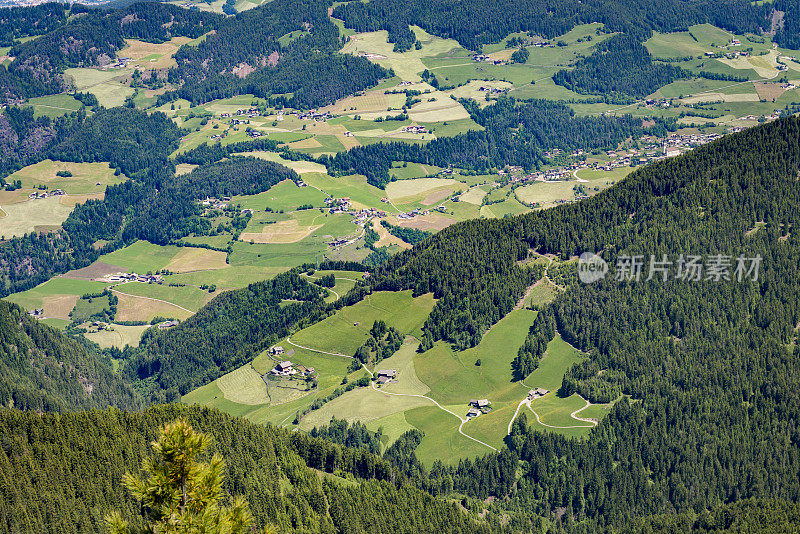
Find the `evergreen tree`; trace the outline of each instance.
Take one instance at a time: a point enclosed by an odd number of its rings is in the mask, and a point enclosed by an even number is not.
[[[252,520],[248,503],[241,497],[235,498],[230,506],[222,506],[224,460],[216,453],[207,463],[200,459],[210,444],[210,438],[205,434],[195,431],[186,420],[180,419],[175,422],[163,425],[158,440],[151,444],[156,456],[143,462],[143,470],[151,474],[146,478],[138,478],[128,472],[123,478],[123,484],[140,501],[147,511],[148,525],[143,529],[132,529],[119,512],[112,512],[106,516],[106,522],[112,534],[125,534],[131,532],[159,532],[181,534],[233,534],[246,531]]]

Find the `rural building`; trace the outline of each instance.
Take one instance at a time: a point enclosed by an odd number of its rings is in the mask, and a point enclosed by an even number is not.
[[[378,373],[378,378],[385,377],[387,378],[387,380],[395,379],[397,374],[397,371],[393,369],[387,369],[385,370],[380,370]]]
[[[272,374],[279,376],[287,376],[295,374],[297,371],[293,367],[292,362],[288,361],[282,361],[277,363],[275,367],[271,370]]]
[[[378,384],[382,385],[387,383],[391,381],[391,380],[389,377],[385,376],[379,376],[376,381]]]
[[[169,321],[165,321],[159,324],[158,327],[159,330],[163,330],[178,326],[179,322],[179,321],[175,320],[171,320]]]
[[[480,409],[489,407],[491,403],[486,399],[471,399],[469,405]]]
[[[544,396],[550,392],[546,389],[541,387],[537,387],[539,388],[531,389],[529,392],[528,396],[531,400],[539,398]]]
[[[285,352],[283,347],[281,346],[275,346],[270,349],[270,353],[274,355],[281,355]]]
[[[474,407],[469,409],[467,413],[467,417],[468,419],[473,418],[479,416],[482,412],[476,408],[475,409]]]

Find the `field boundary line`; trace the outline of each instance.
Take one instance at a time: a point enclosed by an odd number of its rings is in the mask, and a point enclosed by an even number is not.
[[[135,298],[139,298],[149,300],[160,302],[171,305],[189,313],[193,315],[197,312],[185,308],[181,306],[171,302],[161,299],[150,297],[125,293],[113,287],[108,288],[113,292],[119,293],[119,294]]]

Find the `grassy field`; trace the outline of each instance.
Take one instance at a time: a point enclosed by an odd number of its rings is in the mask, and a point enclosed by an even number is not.
[[[118,56],[129,57],[137,63],[133,66],[141,69],[157,69],[170,68],[176,66],[173,56],[178,49],[192,40],[187,37],[176,37],[163,43],[149,43],[133,39],[126,39],[126,46],[118,52]]]
[[[508,314],[486,333],[477,347],[454,353],[448,344],[439,342],[430,350],[416,357],[415,364],[417,374],[421,380],[431,388],[430,396],[443,404],[463,406],[462,411],[466,414],[467,404],[471,398],[487,398],[494,403],[505,401],[519,401],[526,392],[521,384],[512,382],[511,362],[516,357],[518,349],[523,343],[529,329],[537,313],[529,310],[516,310]],[[476,365],[477,359],[481,359],[481,365]]]
[[[50,95],[28,99],[27,105],[33,107],[34,111],[34,117],[38,117],[45,116],[51,118],[59,117],[67,113],[75,112],[82,107],[83,104],[70,95],[66,94],[60,94],[56,95]]]
[[[100,261],[114,265],[121,266],[133,272],[143,274],[149,271],[155,271],[165,268],[182,249],[174,246],[163,246],[155,245],[145,241],[138,241],[129,246],[101,256]]]
[[[0,220],[0,234],[4,239],[15,236],[21,236],[29,232],[55,230],[65,221],[72,210],[71,206],[62,204],[63,197],[51,197],[43,199],[30,200],[9,205],[3,205],[2,210],[5,214]]]
[[[102,330],[97,332],[84,334],[87,339],[96,343],[102,348],[116,347],[121,349],[128,345],[134,347],[138,347],[142,334],[150,325],[134,326],[130,326],[115,324],[110,325],[111,330]]]
[[[413,26],[411,27],[422,46],[420,50],[413,49],[403,53],[393,52],[393,44],[387,42],[387,31],[381,31],[356,34],[348,40],[347,44],[343,47],[342,52],[357,55],[364,55],[376,63],[388,69],[393,69],[397,77],[403,80],[417,82],[422,79],[418,76],[426,67],[421,58],[445,54],[457,50],[463,50],[455,40],[447,40],[432,36],[420,28]]]
[[[159,300],[196,312],[217,294],[191,286],[181,287],[171,287],[165,284],[150,284],[135,282],[114,285],[114,292],[120,294],[125,294]],[[121,307],[121,312],[125,311]]]
[[[286,160],[280,157],[278,153],[266,151],[255,151],[240,155],[254,156],[255,157],[275,162],[290,168],[299,174],[314,172],[323,173],[327,171],[324,166],[317,163],[305,161],[298,161]]]
[[[354,206],[359,208],[374,207],[380,209],[385,209],[385,205],[379,200],[385,196],[384,191],[366,183],[366,177],[358,175],[339,177],[334,178],[326,174],[318,173],[310,173],[303,176],[303,178],[309,185],[320,189],[330,196],[337,198],[350,197]]]
[[[325,194],[314,187],[298,187],[292,180],[286,180],[277,184],[265,192],[256,195],[238,196],[232,198],[232,202],[241,204],[242,208],[249,208],[263,213],[268,207],[271,211],[292,211],[303,205],[310,205],[314,207],[324,207]]]
[[[166,266],[167,271],[179,273],[224,269],[227,267],[226,260],[226,252],[197,248],[186,247],[179,250]]]
[[[22,189],[29,193],[39,185],[43,185],[50,189],[62,189],[69,195],[88,194],[100,195],[105,192],[106,186],[120,183],[126,179],[125,175],[114,176],[114,170],[104,163],[79,163],[55,161],[47,159],[35,164],[29,165],[17,171],[5,179],[10,182],[19,179],[22,183]],[[57,172],[69,172],[73,175],[68,177],[57,176]]]
[[[382,292],[374,293],[359,303],[342,309],[335,314],[312,326],[300,331],[292,336],[292,341],[302,346],[323,351],[341,353],[350,356],[366,341],[369,330],[377,319],[384,320],[388,325],[396,328],[402,333],[421,337],[420,328],[435,304],[431,293],[413,299],[410,291],[396,292]]]
[[[106,70],[82,68],[70,68],[65,71],[66,77],[72,81],[78,91],[89,92],[96,96],[99,103],[105,107],[113,107],[123,105],[126,98],[134,93],[134,89],[121,82],[128,78],[132,72],[131,68]]]
[[[67,319],[70,311],[74,308],[79,296],[89,293],[97,293],[103,291],[107,285],[103,283],[62,277],[56,277],[27,291],[8,295],[5,299],[15,303],[28,310],[44,308],[46,317]]]

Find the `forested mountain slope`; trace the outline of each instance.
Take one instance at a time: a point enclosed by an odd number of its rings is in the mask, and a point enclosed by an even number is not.
[[[0,531],[27,533],[101,532],[103,516],[112,509],[122,510],[126,517],[140,517],[140,508],[120,482],[125,471],[138,473],[161,424],[184,416],[195,428],[213,437],[212,450],[226,459],[226,489],[233,495],[243,495],[249,502],[258,528],[270,524],[281,532],[393,532],[398,533],[427,532],[465,533],[490,531],[487,523],[464,513],[456,505],[435,499],[419,489],[387,482],[397,476],[390,464],[373,454],[271,427],[255,425],[211,410],[173,405],[150,408],[141,414],[112,410],[54,415],[0,409]],[[328,477],[307,467],[306,463],[350,478]]]
[[[416,25],[435,35],[456,40],[467,49],[480,51],[484,44],[495,43],[516,32],[527,32],[551,39],[565,33],[578,24],[602,21],[613,32],[631,32],[640,36],[654,30],[664,32],[684,30],[692,24],[708,22],[738,33],[748,32],[759,33],[759,28],[769,28],[766,18],[770,10],[769,6],[756,6],[741,0],[589,0],[560,0],[530,1],[504,0],[499,2],[440,0],[380,0],[367,2],[349,2],[338,5],[334,10],[334,16],[343,19],[346,25],[360,31],[388,30],[389,42],[396,43],[396,50],[409,50],[417,39],[407,26]]]
[[[32,318],[16,305],[0,300],[0,405],[21,410],[44,411],[57,411],[102,408],[112,405],[127,409],[135,409],[138,405],[138,400],[128,386],[112,370],[108,362],[101,361],[98,355],[88,352],[84,346]]]
[[[796,295],[800,292],[798,223],[800,143],[800,119],[790,118],[724,138],[684,156],[649,165],[610,190],[584,202],[500,221],[478,221],[452,226],[409,251],[396,256],[373,277],[372,287],[433,291],[439,300],[424,329],[427,340],[444,339],[459,346],[476,340],[522,293],[523,284],[514,262],[525,258],[528,248],[568,258],[585,251],[601,253],[613,268],[624,255],[666,256],[673,262],[670,280],[647,280],[647,262],[641,281],[617,281],[610,277],[589,286],[575,280],[551,307],[561,336],[591,356],[567,374],[561,393],[578,392],[592,401],[608,401],[624,393],[637,402],[619,402],[587,441],[574,441],[517,427],[509,441],[512,451],[529,466],[515,490],[521,501],[546,515],[561,507],[571,508],[576,518],[595,528],[627,522],[632,516],[688,511],[750,497],[800,498],[800,435],[797,428],[800,355],[793,349],[800,316]],[[676,280],[678,255],[730,256],[730,280]],[[738,256],[763,258],[758,278],[738,280],[733,271]],[[483,271],[497,273],[500,265],[508,265],[506,275],[485,286],[471,282]],[[487,495],[478,485],[469,491]],[[466,485],[478,475],[463,478]],[[462,264],[454,258],[472,258]]]
[[[97,11],[88,11],[80,5],[73,18],[37,39],[13,46],[9,54],[15,59],[8,67],[0,66],[0,97],[7,101],[15,102],[31,97],[59,92],[67,87],[62,75],[66,67],[106,65],[112,63],[118,51],[125,46],[125,39],[140,39],[150,42],[163,42],[177,36],[197,37],[215,28],[223,17],[211,13],[185,10],[179,7],[156,2],[139,2],[121,10]]]

